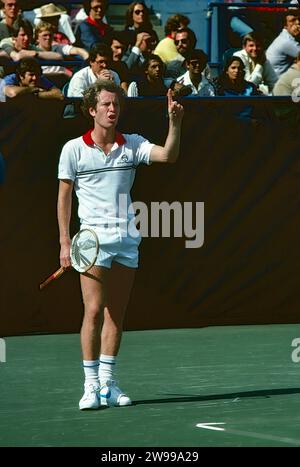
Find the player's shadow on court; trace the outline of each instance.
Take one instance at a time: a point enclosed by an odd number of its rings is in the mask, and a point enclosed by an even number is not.
[[[224,394],[200,395],[186,395],[186,396],[174,394],[168,394],[177,397],[168,397],[156,399],[152,399],[133,401],[133,405],[152,404],[164,404],[168,403],[191,402],[198,402],[214,400],[221,400],[241,398],[249,398],[264,397],[266,398],[278,395],[300,394],[300,388],[284,388],[280,389],[264,389],[252,391],[237,392]]]

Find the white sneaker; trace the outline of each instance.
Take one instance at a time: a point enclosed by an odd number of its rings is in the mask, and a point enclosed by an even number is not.
[[[99,397],[100,390],[100,386],[91,383],[87,385],[85,383],[84,387],[85,391],[83,396],[79,402],[79,408],[80,410],[93,409],[99,409],[100,407],[100,395]]]
[[[111,380],[108,380],[105,385],[101,387],[100,392],[100,402],[101,406],[107,406],[111,407],[120,406],[127,406],[133,404],[129,397],[120,390],[116,385],[115,381]]]

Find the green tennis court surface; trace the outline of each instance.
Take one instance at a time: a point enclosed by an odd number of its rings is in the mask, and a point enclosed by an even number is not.
[[[83,375],[78,335],[45,335],[5,338],[6,352],[6,362],[0,363],[1,406],[0,411],[0,446],[64,446],[135,447],[270,446],[300,446],[300,362],[296,362],[300,354],[300,325],[237,326],[128,332],[124,334],[118,365],[117,377],[123,390],[127,392],[134,401],[134,406],[79,412],[78,402],[82,394]],[[299,353],[292,342],[299,337]]]

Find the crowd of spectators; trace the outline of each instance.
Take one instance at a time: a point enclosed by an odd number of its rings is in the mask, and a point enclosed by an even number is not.
[[[168,18],[164,26],[165,37],[160,38],[152,25],[149,8],[142,1],[132,2],[127,9],[122,30],[115,30],[107,21],[108,0],[87,0],[72,14],[58,4],[48,3],[33,11],[21,11],[20,0],[2,0],[0,31],[0,100],[11,99],[28,92],[40,98],[59,99],[66,97],[81,97],[85,89],[99,78],[112,80],[122,87],[127,97],[148,96],[164,96],[170,87],[173,91],[174,97],[191,96],[211,97],[216,96],[287,95],[300,96],[300,11],[295,5],[284,8],[282,28],[265,49],[265,38],[250,26],[241,29],[240,50],[235,50],[224,59],[223,68],[217,76],[213,76],[206,53],[197,47],[197,41],[194,31],[189,27],[190,19],[183,14],[175,13]],[[236,24],[236,18],[230,25]]]

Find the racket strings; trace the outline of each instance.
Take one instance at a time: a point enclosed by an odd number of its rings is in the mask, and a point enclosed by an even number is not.
[[[98,251],[98,240],[96,235],[92,230],[84,229],[77,234],[72,242],[71,253],[72,264],[74,268],[80,272],[84,272],[88,270],[94,263],[96,259]]]
[[[79,246],[80,245],[74,244],[74,249],[73,254],[74,252],[74,257],[78,265],[79,264],[80,266],[80,251]]]
[[[80,250],[88,250],[96,247],[96,243],[94,239],[89,238],[82,241],[78,242],[78,246]]]

